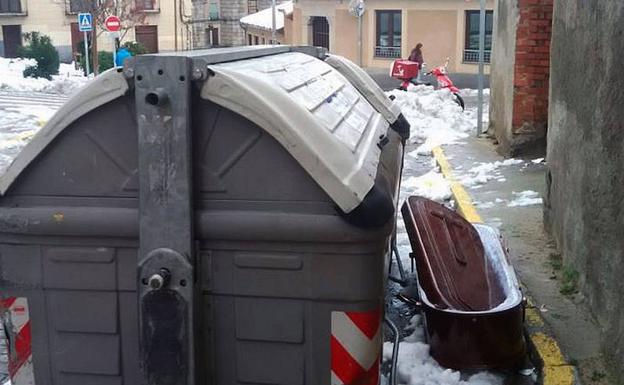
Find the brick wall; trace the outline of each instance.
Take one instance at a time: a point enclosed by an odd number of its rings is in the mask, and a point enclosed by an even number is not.
[[[519,16],[520,16],[516,32],[516,43],[514,81],[514,92],[512,126],[512,134],[521,135],[528,135],[536,139],[545,138],[548,119],[548,107],[550,60],[550,48],[553,6],[553,0],[518,0]]]

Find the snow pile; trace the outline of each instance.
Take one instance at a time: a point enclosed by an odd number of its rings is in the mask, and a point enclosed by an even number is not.
[[[400,344],[397,371],[397,383],[404,385],[502,385],[503,381],[500,377],[487,372],[478,373],[467,378],[463,379],[458,371],[443,368],[429,355],[429,346],[424,341],[424,330],[422,324],[420,315],[415,315],[406,329],[408,331],[412,331],[412,334],[404,339]],[[383,357],[384,361],[390,360],[392,356],[393,342],[385,342],[383,346]]]
[[[467,187],[472,187],[484,184],[491,180],[496,179],[500,181],[505,181],[505,178],[500,173],[500,169],[503,167],[525,163],[523,160],[515,159],[507,159],[503,161],[497,161],[489,163],[481,163],[467,171],[466,175],[460,176],[460,183]]]
[[[402,182],[402,186],[406,196],[415,195],[427,198],[435,201],[442,202],[450,199],[452,195],[451,192],[450,183],[445,179],[443,175],[435,170],[433,170],[425,174],[417,177],[410,177]]]
[[[486,132],[488,128],[489,124],[489,107],[490,89],[484,89],[483,92],[484,96],[483,111],[483,119],[482,132]],[[477,101],[478,93],[478,89],[460,89],[460,94],[464,99],[469,98],[474,98],[475,102]],[[469,109],[466,109],[465,113],[467,117],[475,122],[475,131],[476,129],[476,123],[478,115],[478,109],[476,108],[477,102],[474,107]]]
[[[394,95],[396,103],[400,106],[404,115],[411,125],[411,135],[410,142],[415,143],[423,143],[415,150],[409,154],[413,156],[420,155],[429,155],[432,149],[440,145],[454,143],[460,139],[465,138],[476,129],[476,119],[469,114],[463,112],[460,106],[455,102],[453,94],[448,89],[436,90],[428,85],[410,86],[408,92],[397,90],[390,91],[387,95]]]
[[[63,94],[67,95],[84,85],[89,80],[84,75],[71,64],[61,64],[59,68],[59,75],[52,76],[52,80],[48,80],[43,78],[23,78],[23,70],[30,66],[36,65],[35,59],[9,59],[0,57],[0,91],[25,91],[49,93]]]
[[[538,192],[530,190],[526,190],[518,193],[512,192],[515,197],[512,201],[507,204],[508,207],[517,207],[535,205],[541,205],[543,202],[541,197],[540,197]]]

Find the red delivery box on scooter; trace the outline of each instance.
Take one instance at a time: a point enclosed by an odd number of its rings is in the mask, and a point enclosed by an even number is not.
[[[395,60],[392,65],[391,76],[398,79],[409,79],[417,77],[419,72],[419,63],[407,60]]]

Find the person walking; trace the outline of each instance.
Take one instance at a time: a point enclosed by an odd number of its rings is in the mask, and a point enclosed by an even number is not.
[[[422,52],[422,47],[423,47],[422,43],[418,43],[412,51],[408,59],[410,61],[417,62],[419,70],[423,68],[422,67],[424,60]]]
[[[115,66],[119,67],[123,67],[125,60],[131,57],[132,57],[132,53],[126,48],[122,47],[117,51],[116,56],[116,61]]]
[[[415,85],[422,83],[421,72],[423,67],[424,61],[423,55],[421,50],[423,46],[422,43],[418,43],[412,51],[408,59],[410,61],[418,63],[418,76],[410,81]]]

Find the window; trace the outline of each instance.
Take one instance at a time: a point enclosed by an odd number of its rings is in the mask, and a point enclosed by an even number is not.
[[[259,38],[258,36],[254,36],[254,45],[259,45]]]
[[[250,14],[259,12],[258,11],[257,0],[248,0],[247,2],[248,8],[248,13]]]
[[[378,10],[376,13],[376,39],[375,56],[385,58],[399,58],[401,55],[402,33],[402,15],[400,10]]]
[[[251,34],[248,34],[248,45],[253,45],[253,38]]]
[[[12,13],[20,13],[22,12],[21,8],[21,4],[20,0],[0,0],[0,12],[1,14]]]
[[[312,31],[312,42],[313,46],[318,47],[325,47],[329,52],[330,46],[330,35],[329,24],[327,18],[319,16],[311,17]]]
[[[146,11],[155,10],[156,8],[156,0],[135,0],[135,5],[137,10],[142,11]]]
[[[92,0],[69,0],[69,13],[73,14],[83,12],[93,12],[94,9],[96,9],[96,5],[94,1]]]
[[[219,8],[217,3],[215,2],[211,2],[209,5],[209,19],[212,20],[218,20],[219,18]]]
[[[479,58],[479,35],[480,11],[466,11],[466,31],[464,57],[463,61],[467,63],[477,63]],[[485,42],[485,62],[490,63],[492,42],[493,20],[493,11],[486,11]]]

